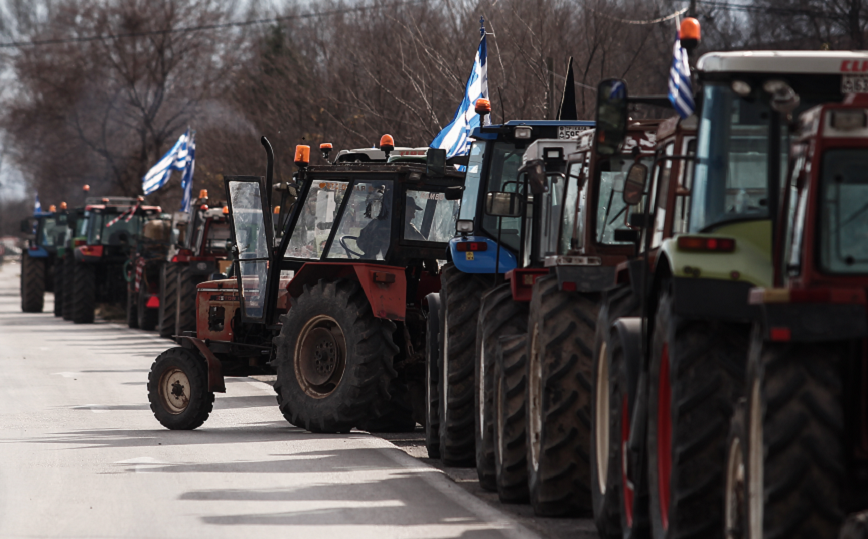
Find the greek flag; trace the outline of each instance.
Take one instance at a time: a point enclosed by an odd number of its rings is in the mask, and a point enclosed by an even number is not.
[[[481,38],[471,74],[467,82],[464,98],[456,112],[452,122],[441,131],[431,144],[431,148],[446,149],[448,158],[465,155],[469,152],[470,144],[469,136],[473,128],[480,126],[480,118],[475,111],[475,102],[481,98],[488,99],[487,51],[484,25],[480,28]],[[490,123],[486,116],[486,124]],[[479,21],[484,24],[483,19]]]
[[[673,52],[673,60],[669,80],[669,90],[668,97],[677,113],[684,119],[694,113],[695,109],[690,71],[687,52],[681,46],[679,33],[677,31]]]
[[[195,164],[195,131],[191,136],[183,174],[181,184],[183,191],[183,196],[181,208],[182,212],[188,213],[190,209],[192,190],[192,183]]]
[[[168,182],[172,170],[184,170],[186,165],[188,152],[189,128],[178,140],[172,148],[161,158],[159,162],[150,169],[143,178],[143,191],[145,195],[150,194],[164,186]]]
[[[35,197],[34,212],[34,216],[42,211],[42,209],[41,205],[38,194],[37,192]]]

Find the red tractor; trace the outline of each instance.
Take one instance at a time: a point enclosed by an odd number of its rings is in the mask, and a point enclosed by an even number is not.
[[[748,300],[762,312],[753,327],[748,357],[746,400],[740,403],[732,423],[727,449],[725,518],[727,530],[738,530],[738,537],[757,539],[763,537],[837,537],[845,513],[868,508],[868,324],[866,292],[868,285],[868,142],[868,94],[851,94],[844,104],[827,104],[810,109],[800,117],[801,126],[790,153],[790,163],[774,228],[774,286],[752,289]]]
[[[299,146],[296,155],[298,195],[276,246],[271,210],[272,166],[265,177],[247,176],[225,177],[230,212],[235,278],[204,282],[197,286],[195,336],[179,335],[179,346],[163,352],[152,365],[148,385],[150,405],[159,422],[171,429],[192,429],[201,425],[211,413],[215,392],[225,392],[223,376],[244,376],[256,373],[277,373],[275,389],[280,410],[289,422],[315,432],[346,432],[355,427],[371,430],[404,430],[414,428],[417,420],[424,422],[426,318],[425,296],[440,289],[440,269],[445,259],[447,243],[454,233],[463,174],[446,165],[444,150],[428,150],[427,162],[354,162],[309,166],[309,147]],[[380,146],[387,154],[395,148],[390,136],[384,136]],[[269,144],[263,139],[271,163],[274,157]]]

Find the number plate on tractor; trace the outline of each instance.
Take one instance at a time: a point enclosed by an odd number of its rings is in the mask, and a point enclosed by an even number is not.
[[[585,126],[558,126],[558,139],[564,140],[577,139],[579,138],[580,134],[589,128]]]
[[[855,74],[842,75],[841,92],[844,93],[868,93],[868,75],[864,74],[857,75]]]
[[[474,253],[470,251],[465,252],[466,260],[470,261],[474,260]]]

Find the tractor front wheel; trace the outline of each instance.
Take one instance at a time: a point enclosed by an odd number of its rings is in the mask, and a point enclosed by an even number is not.
[[[148,396],[150,407],[158,421],[164,426],[172,430],[192,430],[203,424],[213,409],[214,393],[208,390],[208,373],[205,361],[190,351],[179,347],[168,349],[159,355],[152,365],[148,380]]]
[[[425,427],[427,449],[429,458],[440,459],[440,438],[439,434],[440,426],[440,397],[441,391],[439,373],[441,368],[440,359],[440,319],[441,299],[439,294],[434,293],[427,295],[428,309],[426,340],[426,403],[427,415]]]
[[[390,406],[390,381],[397,376],[392,363],[398,348],[393,341],[394,323],[374,317],[370,304],[361,286],[353,280],[341,279],[332,282],[322,279],[314,285],[305,285],[302,294],[293,299],[288,314],[281,317],[282,327],[280,335],[275,339],[277,380],[274,387],[281,412],[290,423],[313,432],[333,433],[347,432],[352,428],[361,426],[368,418],[381,416]]]
[[[494,443],[496,483],[499,498],[502,503],[527,503],[528,497],[526,435],[526,335],[500,336],[496,347],[494,375]]]
[[[74,295],[74,269],[75,265],[74,252],[69,252],[63,261],[63,274],[62,297],[63,306],[62,309],[62,316],[64,320],[71,321],[73,317]]]
[[[160,274],[160,301],[157,328],[160,336],[168,338],[174,334],[176,326],[176,322],[178,295],[178,291],[177,265],[170,263],[165,263],[161,265]]]
[[[74,268],[73,295],[73,312],[72,321],[77,324],[90,323],[94,323],[95,313],[96,291],[96,267],[94,264],[82,263],[75,263]]]

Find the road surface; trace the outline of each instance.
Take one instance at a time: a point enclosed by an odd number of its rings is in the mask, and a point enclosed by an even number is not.
[[[402,450],[383,438],[361,432],[344,435],[315,435],[290,425],[281,417],[270,385],[250,378],[227,378],[227,394],[218,394],[210,419],[196,431],[168,431],[157,423],[149,408],[145,385],[152,360],[173,343],[149,333],[106,322],[79,326],[52,316],[52,294],[47,294],[44,314],[21,314],[18,287],[18,263],[0,266],[0,521],[0,538],[239,537],[295,537],[518,538],[548,536],[595,537],[587,520],[550,521],[532,518],[527,506],[502,509],[493,497],[475,493],[467,470],[453,470],[451,475],[414,456],[420,446],[410,435]]]

